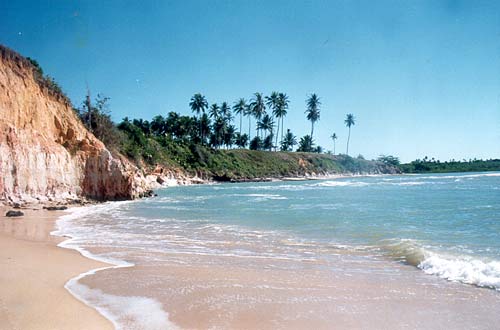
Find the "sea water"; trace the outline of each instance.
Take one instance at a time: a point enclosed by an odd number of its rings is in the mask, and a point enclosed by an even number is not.
[[[377,315],[368,299],[383,299],[389,303],[397,299],[411,300],[415,295],[414,311],[429,297],[434,301],[447,301],[446,295],[455,295],[454,299],[486,299],[488,306],[499,307],[500,275],[500,172],[483,173],[431,174],[395,176],[348,177],[322,180],[179,186],[158,190],[158,197],[130,202],[109,203],[77,209],[60,220],[57,234],[73,237],[62,246],[78,249],[87,255],[117,266],[96,273],[85,283],[84,275],[68,284],[69,290],[113,320],[116,327],[158,329],[179,327],[168,317],[171,312],[182,322],[188,308],[201,317],[198,323],[183,322],[191,328],[206,324],[216,328],[231,328],[238,325],[249,306],[257,310],[261,305],[272,304],[277,308],[268,317],[268,323],[257,324],[254,328],[278,328],[276,324],[287,324],[292,328],[303,328],[303,323],[321,319],[321,315],[312,314],[291,319],[285,310],[291,306],[320,309],[331,303],[336,309],[329,312],[345,317],[345,327],[361,325],[350,321],[359,316],[349,303],[356,294],[357,287],[370,292],[357,303],[369,315]],[[340,295],[333,278],[345,289],[352,285],[352,297],[339,301],[335,294]],[[416,319],[408,322],[410,328],[425,328],[427,324]],[[203,315],[207,309],[212,312],[233,311],[224,316]],[[481,318],[493,322],[498,321],[492,313]],[[375,317],[373,325],[391,321]],[[419,291],[434,288],[425,296],[419,297]],[[448,302],[442,311],[455,313]],[[311,281],[308,285],[294,280],[299,277]],[[317,326],[328,328],[329,318]],[[276,286],[289,277],[289,285]],[[239,289],[244,297],[234,296]],[[442,326],[450,326],[443,317]],[[255,275],[247,279],[245,273]]]

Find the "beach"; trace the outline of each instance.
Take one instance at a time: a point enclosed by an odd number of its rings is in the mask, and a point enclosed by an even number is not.
[[[500,307],[497,227],[498,173],[440,175],[349,177],[330,180],[220,184],[170,188],[157,191],[158,197],[134,201],[107,203],[81,208],[67,214],[59,223],[59,233],[74,238],[65,242],[65,246],[83,251],[91,257],[122,265],[135,266],[103,270],[81,279],[78,285],[68,287],[125,329],[400,329],[492,329],[500,322],[498,311]]]
[[[0,329],[113,329],[113,325],[95,310],[74,298],[64,287],[67,281],[83,272],[106,265],[83,257],[77,251],[56,247],[61,238],[49,235],[54,229],[55,220],[63,212],[39,210],[22,210],[26,216],[14,218],[5,217],[6,208],[0,208],[2,216],[0,222],[0,294]]]
[[[158,197],[140,200],[104,203],[74,208],[65,212],[27,211],[23,218],[1,218],[0,253],[3,271],[0,276],[0,329],[111,329],[113,325],[123,329],[363,329],[493,329],[500,321],[500,285],[497,207],[499,173],[435,175],[354,177],[311,181],[242,183],[169,188],[157,191]],[[70,237],[62,245],[67,248],[57,247],[61,236]],[[57,220],[56,236],[50,235]],[[95,274],[89,270],[106,267]],[[391,208],[386,207],[386,201],[392,201]]]

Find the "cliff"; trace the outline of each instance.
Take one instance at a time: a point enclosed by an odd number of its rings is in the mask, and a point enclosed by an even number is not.
[[[36,68],[25,58],[13,51],[0,45],[0,201],[9,202],[24,200],[50,200],[79,199],[83,197],[99,200],[112,200],[137,198],[147,193],[149,186],[148,182],[137,168],[123,157],[114,158],[102,142],[97,139],[85,128],[76,115],[68,99],[59,91],[51,87],[49,81],[40,78]]]

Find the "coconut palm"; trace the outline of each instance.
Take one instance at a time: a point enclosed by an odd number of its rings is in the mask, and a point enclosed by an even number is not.
[[[319,97],[314,93],[310,95],[306,102],[307,104],[307,109],[305,112],[307,115],[307,120],[311,121],[311,132],[310,137],[312,141],[313,139],[314,127],[315,122],[319,120],[320,118],[320,111],[319,107],[321,104]]]
[[[296,137],[294,135],[290,130],[291,129],[287,129],[287,132],[281,142],[281,150],[284,151],[291,151],[293,148],[297,143]]]
[[[336,139],[338,138],[336,134],[337,133],[333,133],[331,136],[332,141],[333,139],[334,148],[333,155],[335,155]]]
[[[252,108],[250,104],[247,104],[244,114],[246,116],[248,116],[248,140],[251,141],[251,119],[253,115],[253,113]]]
[[[262,118],[257,124],[258,129],[262,130],[267,133],[266,136],[271,135],[273,134],[274,122],[273,118],[268,114],[265,114]]]
[[[313,150],[314,141],[310,135],[306,135],[300,139],[299,146],[297,150],[297,151],[302,152],[312,152]]]
[[[289,104],[288,96],[287,95],[283,93],[279,93],[278,98],[278,104],[277,108],[273,111],[274,116],[277,118],[278,122],[277,132],[276,137],[276,145],[278,144],[277,141],[280,129],[280,119],[281,121],[281,137],[280,144],[282,143],[283,139],[284,128],[283,125],[284,117],[286,116]]]
[[[210,106],[209,113],[210,118],[214,118],[212,119],[217,120],[220,116],[220,110],[219,106],[215,103]]]
[[[266,104],[269,110],[271,111],[272,115],[275,115],[276,112],[279,107],[279,93],[275,91],[273,91],[270,96],[265,97],[266,101]],[[278,120],[278,124],[279,126],[279,122]],[[273,133],[271,130],[271,134]],[[276,138],[278,135],[277,133]]]
[[[265,113],[265,108],[266,110],[264,98],[262,94],[258,92],[254,94],[254,97],[250,105],[253,116],[255,117],[257,121],[259,121]],[[257,128],[257,136],[260,133],[259,128]]]
[[[233,107],[233,110],[235,114],[239,115],[240,119],[239,133],[241,137],[242,129],[242,118],[247,108],[246,100],[244,98],[240,98],[237,102],[236,101]]]
[[[355,124],[355,118],[353,114],[348,114],[346,115],[345,124],[347,128],[348,126],[349,132],[348,136],[346,153],[348,156],[349,146],[350,136],[351,130],[351,126],[354,126]]]
[[[201,125],[200,114],[205,112],[205,111],[208,107],[208,103],[205,97],[200,93],[195,93],[197,94],[194,94],[190,101],[189,105],[192,111],[196,113],[200,122],[200,128],[201,140],[203,144],[204,137],[204,133]]]
[[[220,111],[220,115],[229,125],[232,120],[233,118],[232,116],[231,109],[226,101],[221,104]]]

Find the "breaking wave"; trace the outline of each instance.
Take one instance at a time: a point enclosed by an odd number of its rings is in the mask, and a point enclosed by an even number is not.
[[[473,285],[480,287],[490,288],[500,291],[500,262],[493,260],[488,261],[479,259],[465,255],[454,255],[446,253],[440,253],[431,251],[414,240],[402,239],[385,245],[384,248],[393,259],[412,265],[420,269],[427,274],[436,276],[450,281]]]

